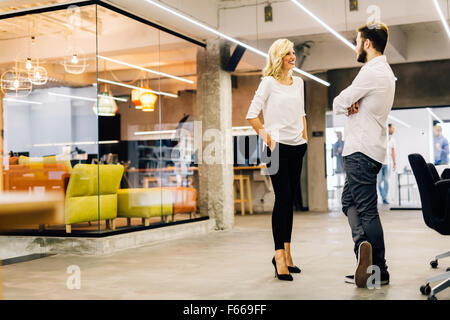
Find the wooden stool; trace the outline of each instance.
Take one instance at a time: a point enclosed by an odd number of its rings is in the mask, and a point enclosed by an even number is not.
[[[180,184],[176,176],[169,176],[169,182],[170,186],[184,187],[188,187],[192,186],[193,182],[193,180],[191,176],[182,176],[181,178],[181,182]]]
[[[177,178],[176,176],[169,176],[169,185],[171,186],[175,185],[176,187],[178,183]]]
[[[155,187],[161,187],[161,178],[159,177],[144,177],[144,187],[146,188],[150,188],[152,183],[153,184],[157,186]]]
[[[253,215],[252,203],[251,188],[250,177],[247,175],[234,175],[234,182],[238,182],[239,184],[239,199],[237,196],[236,188],[234,185],[234,211],[236,214],[236,203],[240,203],[241,207],[241,215],[245,215],[245,202],[248,202],[249,208],[249,213]],[[244,191],[244,185],[246,181],[247,193],[247,198],[245,198]]]

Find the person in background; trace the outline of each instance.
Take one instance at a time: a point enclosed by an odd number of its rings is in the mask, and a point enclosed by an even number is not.
[[[448,160],[449,148],[448,140],[442,135],[442,127],[438,124],[436,124],[433,129],[434,129],[434,151],[435,165],[444,165],[448,164]]]
[[[396,149],[395,138],[394,140],[393,135],[395,128],[392,124],[388,124],[388,131],[389,135],[388,137],[386,158],[378,175],[378,189],[382,198],[383,204],[389,204],[387,198],[389,189],[389,185],[388,181],[391,170],[396,172],[396,158],[395,147]]]
[[[332,153],[332,157],[336,157],[336,167],[334,173],[338,174],[343,173],[344,173],[343,160],[342,154],[344,147],[344,142],[342,139],[342,132],[338,131],[336,133],[338,141],[334,145],[333,143]]]
[[[14,152],[12,150],[8,153],[9,159],[9,165],[15,165],[19,164],[18,159],[19,161],[19,157],[15,156]]]

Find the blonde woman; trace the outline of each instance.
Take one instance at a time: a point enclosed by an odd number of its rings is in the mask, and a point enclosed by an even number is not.
[[[292,42],[286,39],[279,39],[273,43],[270,48],[267,64],[263,72],[263,77],[249,108],[246,118],[268,147],[268,154],[271,154],[271,167],[275,160],[278,165],[276,170],[269,171],[275,195],[275,202],[272,215],[272,229],[275,246],[275,254],[272,260],[275,270],[275,276],[280,280],[293,281],[291,273],[300,273],[301,271],[293,262],[290,247],[293,219],[293,202],[296,190],[300,180],[303,158],[307,148],[307,140],[306,121],[304,107],[304,86],[303,81],[300,77],[292,76],[292,70],[295,66],[296,59]],[[264,121],[264,127],[258,117],[262,109]]]

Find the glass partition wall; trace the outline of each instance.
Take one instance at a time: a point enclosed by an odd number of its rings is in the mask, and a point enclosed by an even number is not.
[[[377,183],[379,205],[392,210],[401,209],[420,209],[421,205],[419,191],[408,158],[409,154],[418,153],[422,155],[426,162],[434,164],[439,174],[449,167],[448,160],[449,149],[447,144],[450,137],[450,106],[431,106],[427,107],[394,108],[388,118],[388,124],[391,128],[389,134],[391,141],[390,146],[394,151],[389,152],[385,162],[385,178],[380,171]],[[327,183],[329,208],[334,211],[341,211],[341,197],[345,180],[345,175],[343,171],[343,165],[342,154],[345,143],[345,115],[337,115],[327,111],[326,146]],[[386,192],[385,197],[388,203],[383,205],[380,189]]]
[[[0,229],[4,232],[32,234],[83,235],[90,234],[99,235],[136,230],[197,219],[198,175],[194,159],[193,138],[194,121],[198,118],[196,104],[196,59],[198,50],[204,50],[201,46],[100,5],[93,4],[81,6],[72,5],[67,8],[0,19],[0,58],[2,119],[4,134],[1,142],[3,150],[1,196],[4,202],[13,200],[28,205],[31,214],[36,201],[62,201],[63,212],[58,219],[26,219],[18,212],[16,220]]]

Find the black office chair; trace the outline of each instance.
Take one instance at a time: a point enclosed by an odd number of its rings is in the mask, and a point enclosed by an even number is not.
[[[428,163],[428,166],[431,173],[434,181],[436,182],[440,180],[450,179],[450,169],[448,168],[446,168],[442,173],[440,177],[434,164],[430,163]]]
[[[423,217],[426,225],[443,235],[450,235],[450,180],[440,178],[434,165],[426,163],[423,157],[419,154],[410,154],[408,158],[418,186],[421,200]],[[424,294],[429,295],[429,300],[436,300],[436,294],[450,286],[450,271],[428,279],[425,285],[421,286],[420,291]],[[438,260],[450,256],[450,251],[438,256],[430,263],[433,268],[437,268],[438,264]],[[443,280],[445,280],[433,288],[430,287],[429,283]]]
[[[450,179],[450,169],[445,169],[440,177],[436,168],[433,163],[427,163],[428,167],[432,176],[434,183],[436,183],[443,180]],[[435,260],[431,261],[430,264],[432,268],[437,268],[438,266],[438,260],[443,258],[450,257],[450,251],[443,254],[436,256]],[[447,271],[450,271],[450,268],[447,268]]]
[[[441,177],[440,177],[436,168],[432,163],[429,163],[427,164],[431,175],[432,175],[433,182],[436,183],[436,182],[441,180]]]

